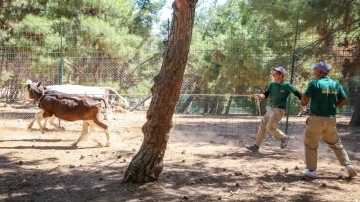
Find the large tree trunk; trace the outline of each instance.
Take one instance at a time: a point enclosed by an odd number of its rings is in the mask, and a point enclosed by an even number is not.
[[[176,104],[179,98],[184,73],[189,51],[195,14],[195,7],[198,0],[175,0],[173,4],[174,11],[171,30],[169,40],[165,54],[165,57],[159,74],[154,79],[154,85],[152,88],[152,99],[149,110],[147,112],[147,122],[143,125],[142,130],[144,134],[144,139],[139,151],[133,158],[128,167],[125,173],[123,181],[128,182],[144,183],[157,180],[163,169],[163,160],[168,140],[170,130],[172,126],[172,118]]]

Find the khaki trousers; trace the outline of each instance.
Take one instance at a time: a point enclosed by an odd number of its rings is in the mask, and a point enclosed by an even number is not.
[[[277,108],[267,107],[267,111],[265,115],[262,117],[260,126],[258,130],[258,132],[256,140],[256,145],[260,147],[260,146],[262,142],[265,138],[266,131],[270,132],[273,135],[279,139],[283,139],[287,136],[280,130],[278,128],[280,122],[285,113],[284,109]]]
[[[320,139],[323,138],[324,140],[333,151],[335,154],[340,164],[343,166],[350,164],[350,161],[347,153],[342,144],[337,132],[336,125],[336,117],[328,117],[314,116],[310,116],[307,121],[307,126],[304,133],[305,158],[306,168],[310,170],[317,170],[317,147],[318,149]]]

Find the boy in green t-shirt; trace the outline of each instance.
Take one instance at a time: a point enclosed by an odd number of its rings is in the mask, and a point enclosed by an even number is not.
[[[252,152],[256,152],[258,151],[263,140],[264,140],[266,131],[268,131],[277,138],[281,140],[280,147],[281,149],[285,148],[288,144],[290,138],[281,131],[278,127],[279,123],[284,115],[288,98],[291,93],[293,93],[301,100],[301,93],[293,86],[288,82],[284,81],[285,69],[282,67],[277,67],[273,69],[272,76],[274,77],[274,81],[271,82],[267,88],[264,94],[255,94],[251,95],[256,99],[264,99],[269,97],[270,101],[270,105],[267,109],[266,114],[262,117],[255,144],[253,145],[246,145],[247,149]]]

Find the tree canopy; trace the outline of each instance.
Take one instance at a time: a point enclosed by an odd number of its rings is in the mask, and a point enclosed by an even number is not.
[[[190,86],[195,80],[198,85],[197,93],[230,94],[247,94],[264,88],[271,78],[269,74],[270,69],[276,66],[284,66],[290,73],[292,69],[296,72],[294,81],[301,89],[310,78],[309,66],[319,60],[325,60],[333,66],[333,73],[338,79],[358,76],[360,68],[359,63],[359,8],[360,2],[356,0],[312,0],[308,1],[292,0],[288,1],[282,0],[267,1],[263,0],[231,0],[223,1],[203,0],[198,2],[190,52],[185,75],[184,85]],[[159,17],[161,9],[166,4],[165,0],[152,1],[144,0],[128,0],[80,1],[36,0],[32,1],[13,0],[0,3],[0,38],[3,54],[7,52],[3,65],[1,82],[5,83],[18,75],[10,71],[8,63],[18,67],[19,58],[37,58],[28,62],[21,63],[50,81],[56,82],[59,59],[64,57],[67,82],[109,82],[117,88],[133,93],[149,91],[153,78],[159,69],[167,42],[168,25],[167,21],[161,22]],[[111,64],[112,74],[103,76],[99,71]],[[154,25],[162,25],[161,35],[154,35]],[[82,72],[92,71],[95,77],[87,78]],[[125,82],[119,82],[120,77],[130,78]],[[53,76],[49,76],[48,69],[52,69]],[[191,93],[191,89],[183,89],[183,92]],[[348,89],[356,92],[356,86]],[[130,75],[137,71],[137,75]]]

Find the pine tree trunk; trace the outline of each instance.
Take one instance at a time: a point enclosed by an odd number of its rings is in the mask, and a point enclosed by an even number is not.
[[[358,94],[358,98],[356,103],[355,108],[352,114],[351,119],[349,123],[350,126],[360,126],[360,94]]]
[[[188,56],[192,34],[195,12],[195,7],[198,0],[175,0],[173,4],[174,11],[171,30],[169,40],[160,72],[154,79],[154,85],[152,88],[152,100],[147,115],[147,122],[143,125],[142,130],[144,134],[144,139],[139,151],[133,158],[126,171],[124,177],[123,182],[129,182],[144,183],[157,180],[163,169],[163,160],[169,136],[169,132],[172,126],[172,118],[176,104],[179,98],[181,88],[183,81],[183,77]]]
[[[224,114],[227,115],[228,115],[230,111],[233,98],[233,96],[230,96],[226,106],[226,109]]]

